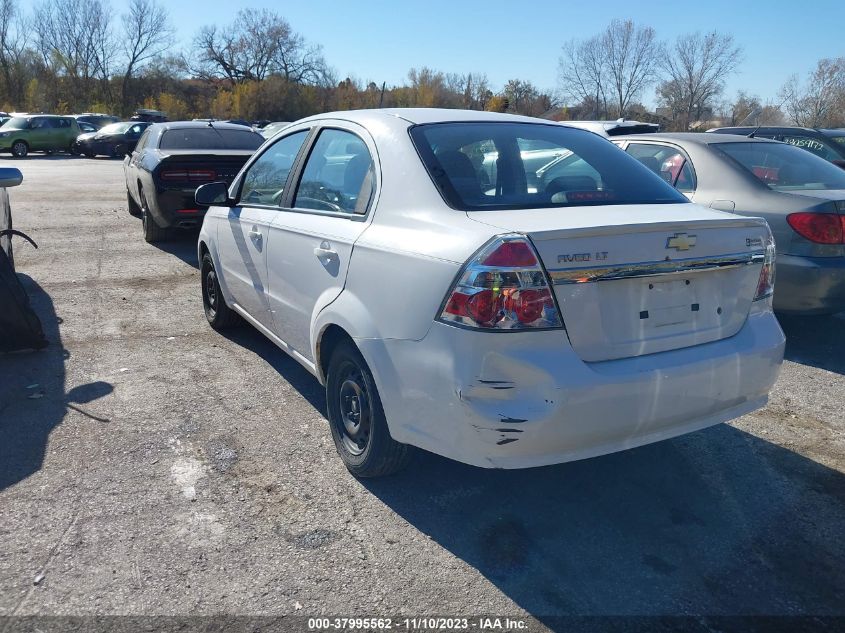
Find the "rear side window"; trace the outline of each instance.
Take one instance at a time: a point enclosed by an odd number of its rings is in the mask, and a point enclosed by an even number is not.
[[[374,163],[367,147],[363,140],[351,132],[338,129],[323,129],[315,142],[304,167],[293,204],[297,208],[364,215],[367,210],[374,187]]]
[[[654,203],[687,203],[687,199],[653,172],[603,138],[584,130],[552,124],[488,122],[484,123],[451,123],[418,125],[410,129],[411,137],[430,176],[448,204],[456,210],[473,210],[557,207]]]
[[[767,143],[736,142],[738,143],[711,143],[711,146],[752,174],[771,189],[783,191],[845,189],[845,170],[806,151],[783,143]]]
[[[240,200],[245,204],[253,204],[279,206],[283,192],[295,160],[309,132],[307,129],[281,139],[276,142],[256,159],[249,168],[244,177]]]
[[[660,144],[630,143],[626,151],[649,169],[680,191],[689,193],[695,191],[695,178],[690,162],[684,153],[675,147]]]
[[[162,134],[159,145],[159,149],[201,149],[256,150],[265,140],[260,134],[247,130],[218,129],[213,127],[197,127],[195,128],[181,128],[169,129]]]

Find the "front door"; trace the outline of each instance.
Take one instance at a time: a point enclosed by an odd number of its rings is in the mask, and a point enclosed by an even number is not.
[[[371,140],[364,141],[364,131],[353,124],[337,122],[337,126],[323,128],[315,139],[295,187],[291,184],[285,198],[286,207],[277,214],[270,227],[272,248],[268,261],[268,280],[270,291],[270,305],[277,334],[298,354],[310,361],[314,361],[311,345],[311,325],[316,315],[340,294],[343,289],[354,243],[369,224],[370,209],[377,183]]]
[[[309,131],[303,130],[278,140],[249,165],[241,180],[238,206],[230,209],[227,221],[219,223],[217,233],[218,249],[224,282],[234,302],[262,325],[272,330],[273,323],[268,300],[267,267],[266,255],[272,239],[269,228],[279,212],[281,199],[290,172],[296,157]]]

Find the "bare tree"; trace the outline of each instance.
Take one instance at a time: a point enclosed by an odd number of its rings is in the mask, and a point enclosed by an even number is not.
[[[92,92],[92,82],[97,79],[106,90],[116,49],[110,25],[110,13],[100,0],[47,0],[34,9],[32,23],[35,33],[37,47],[46,67],[50,69],[58,76],[68,78],[69,95],[76,105],[86,105],[85,100]]]
[[[606,80],[607,52],[599,35],[583,41],[572,40],[563,46],[562,53],[559,62],[559,81],[564,95],[582,103],[593,103],[595,108],[595,118],[600,120],[607,111]]]
[[[133,76],[148,62],[166,51],[172,40],[174,30],[169,22],[167,10],[155,0],[131,0],[127,13],[122,16],[122,43],[125,67],[123,73],[121,97],[124,113],[129,109],[130,85]]]
[[[26,62],[29,51],[27,34],[29,29],[26,20],[20,12],[15,0],[0,0],[0,67],[6,95],[11,103],[19,104],[23,102],[26,83]]]
[[[714,32],[706,34],[697,33],[678,37],[668,54],[664,56],[661,65],[667,79],[658,86],[657,94],[662,103],[668,107],[683,129],[688,129],[691,122],[712,111],[716,100],[722,94],[726,78],[735,71],[742,59],[742,49],[734,43],[733,35]]]
[[[655,78],[662,47],[657,39],[655,30],[650,27],[637,26],[630,20],[613,20],[601,37],[604,54],[605,73],[610,93],[613,97],[617,115],[621,117],[626,115],[628,107]]]
[[[301,36],[293,31],[289,23],[275,12],[265,9],[247,9],[239,11],[233,24],[221,30],[216,25],[204,26],[194,39],[194,47],[197,61],[188,63],[193,75],[201,77],[221,77],[227,79],[233,84],[251,81],[260,81],[272,74],[280,75],[292,83],[320,83],[326,72],[326,65],[319,47],[308,45]]]
[[[803,86],[796,75],[791,76],[779,93],[787,114],[795,125],[808,127],[835,126],[845,124],[845,57],[833,59],[821,59]]]

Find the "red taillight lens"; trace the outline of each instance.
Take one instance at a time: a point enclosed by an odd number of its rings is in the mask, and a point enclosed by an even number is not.
[[[205,182],[212,181],[218,176],[214,170],[206,169],[191,169],[189,170],[177,169],[175,170],[165,170],[160,173],[160,178],[165,181],[172,182],[176,181],[189,182]]]
[[[508,266],[512,267],[521,266],[536,266],[538,263],[531,247],[527,242],[520,241],[502,242],[493,252],[492,252],[483,259],[481,263],[486,266]]]
[[[508,235],[495,238],[475,257],[467,264],[454,288],[450,291],[440,316],[442,321],[470,327],[497,330],[562,327],[562,322],[547,279],[531,243],[523,235]]]
[[[212,170],[188,170],[188,179],[192,181],[213,181],[216,177],[216,172]]]
[[[813,242],[823,244],[842,244],[845,231],[845,217],[834,214],[801,212],[787,215],[787,221],[793,230],[803,237]]]

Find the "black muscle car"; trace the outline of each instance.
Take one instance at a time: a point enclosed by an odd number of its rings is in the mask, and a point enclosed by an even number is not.
[[[265,139],[257,132],[239,125],[213,122],[184,122],[154,123],[143,134],[133,152],[124,159],[124,167],[129,213],[142,217],[145,240],[150,243],[168,239],[175,229],[197,227],[207,209],[196,204],[194,197],[197,187],[205,183],[221,181],[231,183],[243,165]]]

